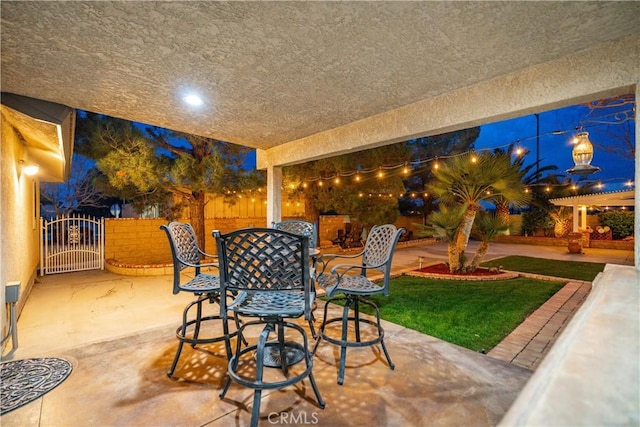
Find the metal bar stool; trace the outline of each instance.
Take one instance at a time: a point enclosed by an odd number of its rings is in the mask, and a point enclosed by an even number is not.
[[[222,295],[221,304],[223,317],[229,310],[236,315],[252,317],[257,320],[242,323],[238,331],[237,348],[229,362],[228,379],[219,398],[224,398],[232,382],[254,389],[254,393],[251,426],[257,426],[259,420],[261,395],[263,390],[280,389],[309,378],[319,406],[324,409],[325,403],[320,394],[312,373],[313,364],[306,333],[302,327],[286,320],[304,317],[307,321],[311,316],[312,296],[310,290],[308,237],[270,228],[251,228],[239,230],[223,235],[217,231],[213,231],[218,245]],[[264,325],[256,344],[246,345],[244,338],[247,328],[254,325]],[[284,379],[265,379],[264,367],[280,368]],[[292,332],[301,339],[297,341],[285,340],[285,329]],[[304,369],[298,370],[292,374],[289,368],[302,360],[305,364]],[[250,375],[251,370],[244,364],[255,365],[255,376]],[[234,297],[233,301],[227,304],[225,296]],[[268,339],[274,331],[275,339]]]
[[[310,275],[312,298],[315,301],[315,274],[317,261],[320,255],[320,251],[317,248],[317,228],[315,223],[299,220],[285,220],[287,221],[276,222],[272,222],[272,228],[289,232],[300,235],[307,236],[309,240],[309,244],[311,267]],[[308,321],[312,337],[316,340],[317,336],[314,325],[315,317],[314,315],[315,303],[312,308],[311,315]]]
[[[220,314],[203,316],[203,302],[220,304],[220,279],[218,275],[206,274],[201,272],[202,268],[218,267],[218,263],[203,263],[200,258],[217,258],[214,256],[206,253],[199,249],[194,231],[191,225],[186,223],[172,222],[160,227],[167,235],[172,252],[174,272],[173,293],[188,292],[194,294],[197,298],[186,306],[183,312],[182,323],[175,332],[179,342],[173,362],[167,374],[171,379],[176,368],[184,344],[187,343],[194,347],[198,344],[204,344],[225,341],[226,356],[230,358],[231,350],[228,338],[235,336],[238,332],[229,333],[228,324]],[[224,335],[212,337],[201,337],[200,333],[203,321],[221,321]],[[183,284],[181,281],[181,271],[189,267],[195,268],[195,276]],[[196,311],[195,316],[190,316],[190,310],[195,307]],[[238,319],[234,318],[237,328],[240,328]]]
[[[392,261],[393,256],[397,242],[404,229],[397,229],[392,223],[373,227],[367,237],[366,243],[363,251],[354,255],[323,255],[324,268],[318,278],[318,284],[325,289],[329,298],[325,306],[322,324],[313,351],[314,355],[322,339],[341,347],[338,378],[337,383],[342,385],[344,381],[347,348],[371,346],[380,343],[390,368],[393,370],[395,366],[392,362],[384,342],[384,331],[381,325],[379,308],[366,297],[377,294],[389,295],[389,285]],[[338,300],[345,301],[342,317],[327,319],[327,311],[330,303]],[[335,259],[342,258],[355,258],[362,256],[362,264],[339,264],[334,266],[328,274],[324,272],[330,262]],[[361,323],[365,323],[375,326],[377,334],[374,338],[362,341],[360,330]],[[366,304],[373,308],[376,314],[376,321],[360,318],[360,304]],[[342,326],[340,338],[329,336],[325,331],[326,324],[340,322]],[[369,270],[376,270],[385,274],[382,284],[375,283],[366,277]],[[353,321],[355,332],[355,340],[349,339],[348,332],[349,321]],[[348,315],[351,309],[354,316]],[[353,271],[360,272],[354,275]]]

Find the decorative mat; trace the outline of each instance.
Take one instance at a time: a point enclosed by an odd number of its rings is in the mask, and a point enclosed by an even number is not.
[[[69,376],[72,370],[72,365],[66,360],[58,358],[34,358],[0,363],[0,415],[7,413],[39,398],[59,385]]]

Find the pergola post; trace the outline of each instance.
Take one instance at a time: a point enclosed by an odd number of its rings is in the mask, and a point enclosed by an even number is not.
[[[267,166],[267,199],[266,226],[270,226],[272,222],[280,222],[282,215],[282,168],[271,165]]]
[[[585,205],[586,206],[581,206],[582,215],[581,216],[581,228],[582,230],[586,230],[587,228],[587,206]]]
[[[574,203],[573,206],[573,218],[572,231],[574,232],[578,232],[579,230],[579,211],[580,211],[578,203]]]

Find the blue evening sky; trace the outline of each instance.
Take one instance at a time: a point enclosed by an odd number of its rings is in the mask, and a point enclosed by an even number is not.
[[[579,105],[545,112],[539,114],[540,128],[540,152],[541,166],[555,165],[559,168],[555,173],[563,173],[574,165],[571,154],[572,148],[571,139],[580,129],[589,132],[589,138],[594,145],[594,157],[591,164],[602,169],[598,172],[588,176],[588,179],[604,183],[603,191],[626,189],[625,183],[634,179],[634,157],[625,157],[605,152],[596,144],[613,145],[628,152],[626,145],[619,138],[613,137],[609,134],[623,135],[626,125],[631,124],[630,138],[635,148],[635,128],[632,121],[621,125],[621,114],[616,117],[612,113],[630,111],[633,105],[624,105],[615,108],[591,111],[588,107]],[[527,164],[536,162],[536,118],[534,114],[518,118],[481,126],[480,136],[475,144],[476,149],[501,147],[507,147],[509,143],[513,142],[529,151]],[[552,134],[557,131],[567,131],[563,135]]]

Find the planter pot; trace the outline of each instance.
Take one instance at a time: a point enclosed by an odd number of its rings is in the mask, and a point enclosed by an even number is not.
[[[568,234],[568,249],[569,253],[576,254],[582,253],[582,234],[578,232],[573,232]]]

